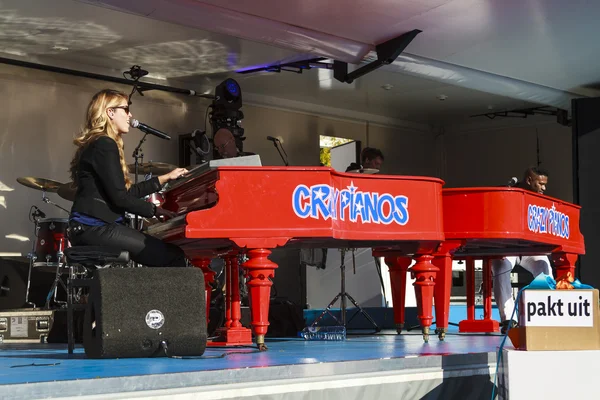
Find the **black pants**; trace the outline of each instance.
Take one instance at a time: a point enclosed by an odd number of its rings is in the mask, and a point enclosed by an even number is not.
[[[82,245],[97,246],[105,246],[128,251],[131,259],[136,262],[145,266],[152,267],[186,267],[185,254],[181,248],[173,244],[167,243],[159,239],[124,225],[113,223],[101,226],[89,226],[70,221],[71,233],[69,237],[72,246]],[[72,229],[78,226],[82,229]]]

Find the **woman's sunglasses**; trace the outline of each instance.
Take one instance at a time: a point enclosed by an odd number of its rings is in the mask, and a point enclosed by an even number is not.
[[[120,106],[112,107],[116,109],[118,108],[122,109],[128,114],[129,114],[130,108],[128,105],[126,106]]]

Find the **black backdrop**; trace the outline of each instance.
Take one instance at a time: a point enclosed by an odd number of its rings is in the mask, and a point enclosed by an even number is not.
[[[600,287],[600,98],[584,98],[572,100],[573,170],[574,202],[582,206],[580,228],[584,236],[586,251],[586,255],[580,257],[578,265],[578,277],[584,283],[589,284],[597,288]]]

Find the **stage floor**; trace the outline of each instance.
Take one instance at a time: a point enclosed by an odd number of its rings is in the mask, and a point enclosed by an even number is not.
[[[293,384],[302,386],[292,391],[314,391],[321,385],[323,390],[338,386],[346,390],[346,400],[367,395],[363,387],[371,385],[380,395],[386,383],[396,385],[393,390],[397,395],[399,382],[412,383],[411,393],[416,394],[415,381],[427,381],[431,383],[421,387],[421,392],[439,395],[441,381],[479,375],[489,396],[495,370],[496,353],[503,337],[499,334],[468,334],[449,333],[442,343],[433,334],[428,344],[424,343],[421,334],[417,331],[397,335],[390,330],[378,334],[360,335],[349,335],[347,340],[340,342],[308,341],[292,338],[266,340],[269,351],[259,352],[253,347],[223,348],[208,348],[203,357],[182,359],[164,358],[124,359],[100,360],[86,359],[81,347],[69,358],[65,345],[50,344],[6,343],[0,345],[0,397],[4,399],[63,398],[82,395],[100,399],[115,398],[181,396],[206,392],[204,398],[237,398],[243,393],[245,398],[269,394],[264,391],[279,387],[278,392],[291,392]],[[362,390],[354,397],[348,392],[348,387],[358,385],[363,379]],[[454,384],[457,391],[461,385]]]

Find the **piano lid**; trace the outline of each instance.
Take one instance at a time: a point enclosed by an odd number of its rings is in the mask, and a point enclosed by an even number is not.
[[[498,187],[481,187],[477,188],[451,188],[442,190],[443,202],[444,224],[446,240],[455,239],[479,242],[479,246],[489,245],[497,248],[497,253],[501,255],[504,248],[514,245],[525,247],[538,245],[551,251],[560,248],[564,251],[579,254],[585,254],[584,238],[579,229],[580,206],[547,196],[518,188]]]
[[[166,185],[165,190],[166,191],[182,186],[191,179],[204,174],[211,169],[222,166],[262,166],[261,160],[259,155],[248,155],[250,156],[245,156],[223,159],[212,160],[196,165],[188,167],[188,172],[173,182]]]

